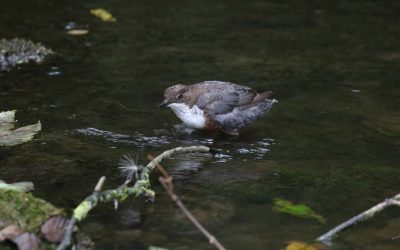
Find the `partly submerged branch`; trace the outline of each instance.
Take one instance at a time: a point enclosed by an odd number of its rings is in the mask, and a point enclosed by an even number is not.
[[[103,185],[105,181],[105,176],[102,176],[99,180],[95,187],[93,194],[87,197],[74,211],[74,215],[69,222],[65,230],[63,239],[61,243],[59,245],[57,249],[58,250],[66,249],[67,247],[71,245],[72,241],[72,236],[74,227],[77,222],[78,221],[82,219],[82,217],[76,217],[80,215],[80,216],[88,214],[91,209],[96,206],[98,201],[100,192]]]
[[[95,206],[100,202],[106,203],[107,202],[114,202],[118,205],[118,201],[122,201],[131,196],[135,196],[144,195],[154,200],[155,193],[150,189],[150,179],[149,181],[150,172],[164,159],[172,156],[177,153],[208,153],[212,151],[210,148],[203,146],[193,146],[189,147],[178,147],[164,152],[152,160],[144,167],[140,169],[141,171],[138,179],[133,186],[127,186],[132,180],[128,180],[122,185],[116,189],[101,191],[99,191],[105,180],[103,176],[99,181],[92,195],[87,197],[74,209],[72,218],[65,231],[63,240],[60,244],[57,249],[62,250],[70,246],[72,242],[72,234],[74,226],[77,222],[82,221]]]
[[[357,223],[368,219],[371,218],[377,213],[389,206],[394,205],[400,206],[400,194],[397,194],[397,195],[380,203],[369,209],[353,217],[347,221],[339,225],[316,239],[319,241],[326,243],[329,243],[334,236],[338,233]]]
[[[156,161],[156,165],[159,170],[162,174],[163,176],[159,177],[159,180],[162,185],[170,197],[172,201],[174,201],[178,207],[182,212],[200,232],[208,239],[210,244],[215,246],[218,250],[226,250],[226,248],[219,242],[217,238],[210,233],[192,214],[186,207],[180,199],[178,195],[174,192],[173,183],[172,181],[173,179],[163,167],[157,162]],[[148,157],[151,158],[151,156]]]
[[[163,159],[168,158],[177,153],[195,153],[193,152],[200,153],[212,153],[213,149],[210,148],[205,146],[192,146],[188,147],[179,147],[169,150],[165,151],[161,154],[156,157],[149,162],[146,167],[149,171],[153,170]]]

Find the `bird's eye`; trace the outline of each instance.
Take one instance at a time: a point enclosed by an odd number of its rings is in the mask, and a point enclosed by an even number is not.
[[[178,99],[182,98],[182,94],[178,94],[176,97],[176,99]]]

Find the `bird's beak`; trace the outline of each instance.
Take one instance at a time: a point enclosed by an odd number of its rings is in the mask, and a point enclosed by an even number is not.
[[[167,108],[167,107],[169,104],[170,103],[166,100],[164,100],[158,107],[158,109],[163,108]]]

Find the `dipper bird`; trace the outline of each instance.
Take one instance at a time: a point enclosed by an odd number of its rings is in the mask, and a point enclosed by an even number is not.
[[[267,91],[260,93],[248,87],[228,82],[216,81],[205,81],[190,85],[177,84],[166,89],[164,93],[164,100],[158,108],[167,107],[171,108],[178,117],[187,125],[194,128],[201,129],[218,130],[230,135],[240,135],[238,130],[254,122],[268,112],[277,100],[267,99],[273,95],[272,91]]]

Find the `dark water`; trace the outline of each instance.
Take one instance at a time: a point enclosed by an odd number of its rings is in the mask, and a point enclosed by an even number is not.
[[[104,188],[114,188],[123,182],[116,165],[123,154],[138,155],[142,164],[147,163],[146,154],[156,155],[167,149],[187,145],[212,145],[224,150],[226,154],[215,157],[204,155],[181,155],[163,164],[174,175],[176,190],[198,218],[213,232],[228,249],[281,249],[291,240],[310,241],[341,222],[400,191],[400,14],[400,3],[396,1],[211,1],[46,1],[0,0],[0,38],[21,37],[41,42],[56,51],[57,55],[41,66],[28,65],[16,70],[0,74],[1,110],[18,109],[19,127],[42,120],[43,130],[34,141],[8,149],[0,149],[0,179],[11,181],[31,180],[36,184],[35,195],[71,210],[92,190],[99,177],[105,175],[109,178]],[[213,79],[242,83],[259,90],[273,90],[279,102],[265,118],[244,130],[238,139],[226,138],[213,134],[186,131],[172,112],[156,110],[156,105],[161,101],[163,89],[175,83],[190,83]],[[153,181],[158,200],[153,204],[146,204],[141,200],[128,200],[115,212],[110,204],[99,206],[81,226],[93,238],[98,249],[146,249],[150,244],[175,249],[212,249],[207,242],[181,215],[163,191],[154,175]],[[370,221],[353,227],[335,240],[331,249],[399,249],[400,210],[393,207]],[[275,212],[272,208],[274,197],[308,205],[327,219],[326,225],[311,219],[297,218]],[[103,7],[111,11],[119,20],[115,23],[104,23],[89,14],[89,8]],[[68,36],[64,28],[70,21],[90,30],[88,35],[79,37]]]

